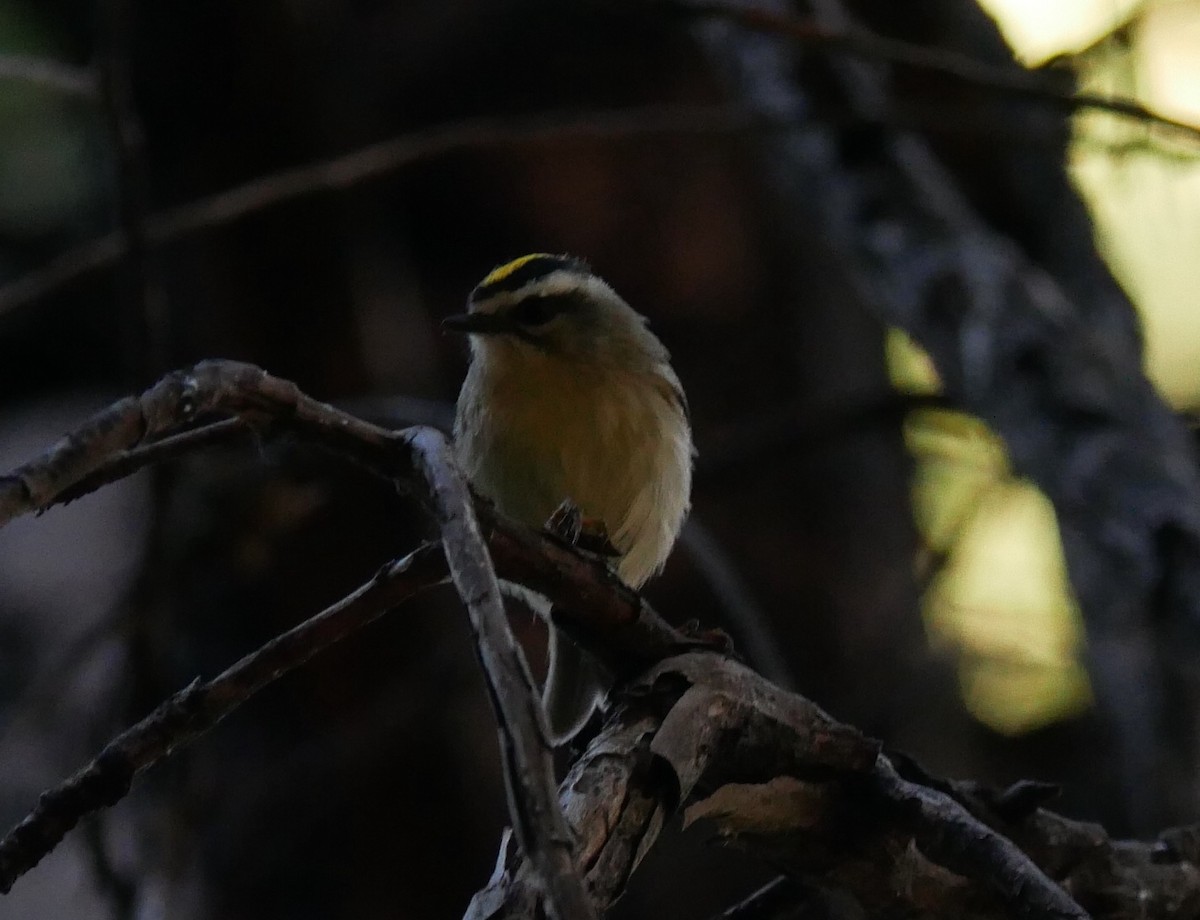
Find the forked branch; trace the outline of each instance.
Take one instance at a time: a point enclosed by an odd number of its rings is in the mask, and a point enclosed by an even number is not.
[[[592,917],[616,900],[666,820],[678,810],[804,882],[851,891],[868,909],[904,908],[931,917],[1087,917],[1092,904],[1109,916],[1167,917],[1200,902],[1200,879],[1187,832],[1171,832],[1155,845],[1113,841],[1098,827],[1070,821],[1040,808],[1045,789],[1026,785],[1002,795],[932,778],[794,694],[784,692],[703,641],[673,630],[603,566],[549,535],[510,523],[469,492],[439,432],[418,428],[389,432],[309,398],[291,384],[246,364],[207,362],[164,378],[140,397],[120,401],[98,414],[43,455],[0,479],[0,523],[69,500],[146,466],[252,430],[265,435],[285,432],[365,467],[425,499],[440,527],[441,539],[388,566],[347,598],[263,646],[208,682],[194,682],[107,745],[94,761],[42,797],[36,809],[0,843],[0,887],[4,890],[56,845],[81,817],[124,796],[136,775],[205,731],[262,687],[420,591],[450,579],[467,605],[499,728],[513,826],[491,881],[473,900],[468,917]],[[606,725],[555,793],[542,713],[532,680],[504,616],[496,574],[542,592],[562,611],[560,624],[615,672],[625,687]]]

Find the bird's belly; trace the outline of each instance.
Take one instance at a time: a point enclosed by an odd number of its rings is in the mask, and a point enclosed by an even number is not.
[[[686,509],[690,472],[690,451],[681,417],[673,427],[670,406],[610,392],[601,400],[540,400],[528,410],[492,415],[476,428],[477,443],[466,453],[477,459],[473,468],[465,470],[478,489],[494,501],[501,513],[539,527],[565,499],[576,503],[584,517],[603,521],[613,544],[623,553],[616,570],[627,583],[638,586],[661,566],[678,532]],[[567,405],[593,407],[589,412],[568,411]]]

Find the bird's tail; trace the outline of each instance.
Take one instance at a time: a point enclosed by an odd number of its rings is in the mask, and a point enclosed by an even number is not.
[[[549,659],[548,673],[543,691],[543,704],[546,711],[551,743],[556,746],[566,743],[578,733],[603,701],[611,681],[597,660],[585,652],[552,624],[550,600],[542,595],[521,585],[501,580],[501,589],[507,595],[520,601],[547,624],[549,631],[548,643]]]
[[[552,743],[559,745],[569,740],[580,731],[604,699],[607,682],[600,664],[558,629],[551,625],[549,633],[549,668],[543,695],[543,701],[548,720]]]

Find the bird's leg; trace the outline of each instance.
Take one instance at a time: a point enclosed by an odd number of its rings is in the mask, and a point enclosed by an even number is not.
[[[581,510],[569,497],[558,506],[545,523],[545,529],[570,545],[575,546],[581,537],[583,529],[583,518]]]
[[[620,555],[620,551],[611,543],[605,523],[599,518],[584,518],[578,505],[568,498],[562,502],[547,521],[545,526],[546,530],[558,537],[568,544],[589,553],[603,557],[615,557]]]

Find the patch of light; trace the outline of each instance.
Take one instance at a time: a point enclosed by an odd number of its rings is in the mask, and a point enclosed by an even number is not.
[[[1200,124],[1200,29],[1200,2],[1177,2],[1149,9],[1142,20],[1138,33],[1138,60],[1142,94],[1157,110],[1175,118]]]
[[[1144,328],[1147,373],[1176,409],[1200,406],[1200,314],[1193,305],[1200,283],[1200,145],[1095,111],[1078,116],[1070,161],[1071,173],[1094,218],[1098,246],[1138,309]],[[1129,49],[1118,47],[1095,57],[1080,74],[1084,90],[1135,97],[1159,112],[1200,123],[1200,9],[1200,2],[1185,0],[1149,7],[1143,12]]]
[[[1012,479],[995,485],[979,496],[977,512],[959,535],[952,553],[926,600],[927,622],[933,641],[957,649],[964,702],[976,719],[1006,735],[1020,733],[1081,712],[1092,700],[1086,674],[1079,658],[1084,636],[1081,620],[1070,593],[1054,511],[1046,497],[1028,482]]]
[[[979,0],[980,5],[997,23],[1014,52],[1026,65],[1035,66],[1057,55],[1079,51],[1093,44],[1130,15],[1139,5],[1139,0]]]
[[[933,408],[911,411],[904,426],[906,442],[915,462],[912,496],[914,519],[925,547],[917,566],[923,578],[932,575],[922,602],[931,645],[952,652],[957,662],[964,703],[975,718],[1000,733],[1019,734],[1080,713],[1092,703],[1088,676],[1079,658],[1085,634],[1068,581],[1057,523],[1051,504],[1033,484],[1015,478],[1003,443],[981,420],[957,411]],[[892,382],[902,392],[925,395],[940,391],[940,382],[927,354],[907,336],[894,328],[888,332],[886,354]]]

